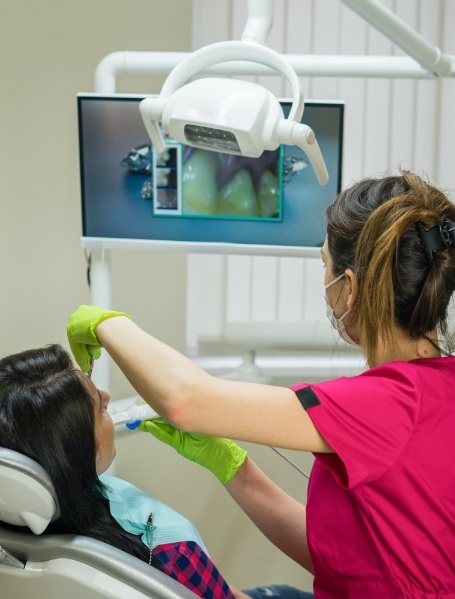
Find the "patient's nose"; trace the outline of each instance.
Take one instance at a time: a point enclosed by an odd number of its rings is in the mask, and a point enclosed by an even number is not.
[[[108,404],[110,401],[110,396],[109,392],[101,389],[99,389],[99,392],[102,398],[104,403]]]

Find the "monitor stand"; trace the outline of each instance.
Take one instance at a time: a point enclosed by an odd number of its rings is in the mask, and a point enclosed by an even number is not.
[[[228,380],[249,382],[269,384],[272,382],[272,378],[268,375],[260,368],[255,364],[256,350],[244,350],[242,353],[242,363],[236,370],[219,376],[219,378]]]

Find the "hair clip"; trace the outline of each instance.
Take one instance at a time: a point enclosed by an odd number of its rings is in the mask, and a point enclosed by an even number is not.
[[[455,246],[455,222],[451,221],[444,221],[443,225],[441,226],[441,230],[445,241],[448,247]]]
[[[416,222],[416,227],[423,245],[427,253],[431,265],[433,258],[433,251],[444,250],[455,245],[455,222],[449,221],[444,221],[442,225],[436,225],[427,230],[422,222]]]

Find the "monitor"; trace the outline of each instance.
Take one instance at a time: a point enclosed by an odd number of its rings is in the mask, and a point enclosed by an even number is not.
[[[144,96],[119,94],[109,96],[94,94],[77,94],[78,112],[82,215],[82,244],[84,248],[125,249],[143,249],[167,251],[295,256],[313,256],[319,254],[325,235],[324,212],[340,190],[341,178],[344,103],[336,101],[306,101],[302,120],[314,130],[328,169],[329,181],[326,186],[320,186],[304,152],[295,146],[282,146],[275,151],[264,152],[260,158],[248,158],[191,148],[166,137],[166,150],[158,155],[154,152],[142,121],[138,105]],[[281,103],[285,116],[289,113],[292,101],[283,99]]]

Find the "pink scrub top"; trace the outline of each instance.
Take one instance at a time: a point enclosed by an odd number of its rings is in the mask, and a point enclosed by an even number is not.
[[[314,569],[314,591],[316,599],[455,599],[455,357],[387,363],[358,375],[310,385],[302,383],[292,387],[319,432],[333,449],[335,454],[316,454],[308,489],[307,514],[307,538]]]

